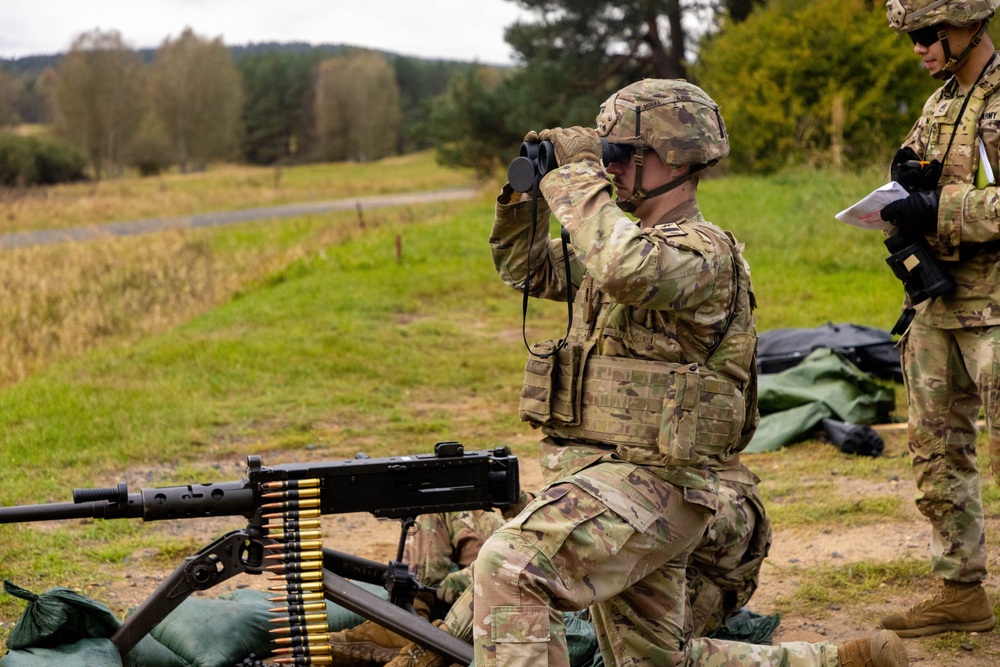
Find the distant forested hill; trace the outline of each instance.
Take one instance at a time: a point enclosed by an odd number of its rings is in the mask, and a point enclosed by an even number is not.
[[[236,61],[248,55],[259,55],[270,52],[301,54],[318,53],[324,55],[334,55],[360,47],[342,44],[323,44],[315,45],[304,42],[262,42],[229,46],[230,51]],[[56,66],[62,54],[36,55],[12,59],[0,58],[0,68],[32,78],[38,76],[45,68]],[[459,61],[413,57],[382,51],[378,51],[391,60],[405,60],[438,62],[444,65],[462,66],[470,64]],[[145,62],[151,62],[155,55],[156,49],[146,48],[135,50]]]

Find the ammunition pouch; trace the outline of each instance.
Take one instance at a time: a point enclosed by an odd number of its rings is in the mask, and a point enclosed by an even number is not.
[[[737,450],[746,415],[745,397],[737,383],[726,376],[697,365],[590,355],[590,347],[570,346],[541,359],[530,355],[526,366],[519,413],[521,419],[558,437],[587,440],[614,445],[621,459],[638,464],[661,466],[700,466],[710,458],[727,458]],[[544,354],[556,348],[554,341],[545,341],[532,347],[536,353]]]
[[[585,346],[575,345],[560,348],[557,341],[547,340],[533,344],[526,363],[519,407],[519,418],[535,425],[574,426],[579,424],[582,372],[586,356],[584,350],[592,349],[592,342]]]

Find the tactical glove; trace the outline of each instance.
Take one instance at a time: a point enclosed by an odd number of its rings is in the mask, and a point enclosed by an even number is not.
[[[915,190],[906,198],[889,203],[880,212],[881,218],[908,233],[922,235],[937,230],[940,193],[936,190]]]
[[[537,143],[540,141],[538,132],[532,130],[527,132],[523,139],[523,142],[530,143]]]
[[[923,161],[911,147],[907,146],[898,150],[891,163],[891,178],[910,192],[917,190],[935,190],[942,171],[942,165],[937,159],[929,162]]]
[[[598,134],[595,129],[576,126],[569,128],[556,128],[543,130],[539,135],[540,140],[552,142],[557,162],[560,166],[569,163],[587,161],[601,162],[602,148]]]

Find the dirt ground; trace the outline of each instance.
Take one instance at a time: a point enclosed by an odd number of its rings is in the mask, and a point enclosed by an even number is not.
[[[899,494],[906,509],[901,520],[834,532],[821,528],[776,529],[771,554],[762,568],[760,586],[749,607],[759,614],[773,614],[783,599],[789,599],[800,585],[792,569],[846,564],[862,561],[891,561],[909,554],[918,560],[928,557],[929,527],[912,504],[913,490],[910,479],[869,482],[846,478],[840,481],[842,492],[857,496]],[[890,604],[878,603],[829,606],[813,618],[784,612],[774,638],[775,643],[791,641],[827,641],[837,644],[873,632],[881,615],[904,608],[924,597],[925,591],[902,592]],[[399,521],[376,519],[367,514],[348,514],[323,517],[324,545],[381,562],[394,558],[399,538]],[[949,667],[953,665],[984,667],[1000,664],[1000,634],[988,633],[980,635],[952,634],[929,638],[904,640],[912,664],[921,667]],[[151,554],[138,552],[131,556],[125,585],[97,573],[90,595],[124,609],[140,603],[158,584],[167,572],[147,566]],[[207,536],[216,536],[240,526],[234,519],[162,522],[154,528],[197,544]],[[269,582],[262,576],[241,575],[205,593],[211,597],[236,588],[266,589]],[[542,485],[537,461],[523,456],[520,462],[522,487],[532,489]],[[999,549],[991,549],[991,571],[1000,571]],[[988,591],[996,591],[1000,583],[994,574],[986,581]],[[142,473],[129,483],[141,487]]]

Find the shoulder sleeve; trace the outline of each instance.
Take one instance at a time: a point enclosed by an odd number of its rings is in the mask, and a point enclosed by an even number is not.
[[[560,240],[550,238],[549,231],[550,210],[545,201],[539,197],[535,214],[536,219],[533,226],[532,202],[528,201],[510,201],[518,194],[507,185],[497,200],[494,223],[489,240],[492,258],[498,274],[505,283],[518,290],[523,290],[530,270],[529,294],[535,297],[565,301],[567,293],[565,274],[565,261]],[[571,250],[570,257],[573,282],[579,284],[583,272]]]
[[[949,184],[942,187],[938,213],[938,228],[936,236],[932,241],[942,258],[958,258],[958,246],[963,243],[985,243],[1000,240],[1000,190],[995,183],[979,188],[974,184]],[[1000,150],[1000,93],[994,93],[988,101],[980,119],[979,136],[996,180],[998,173],[997,155]],[[978,141],[971,149],[979,151]]]

